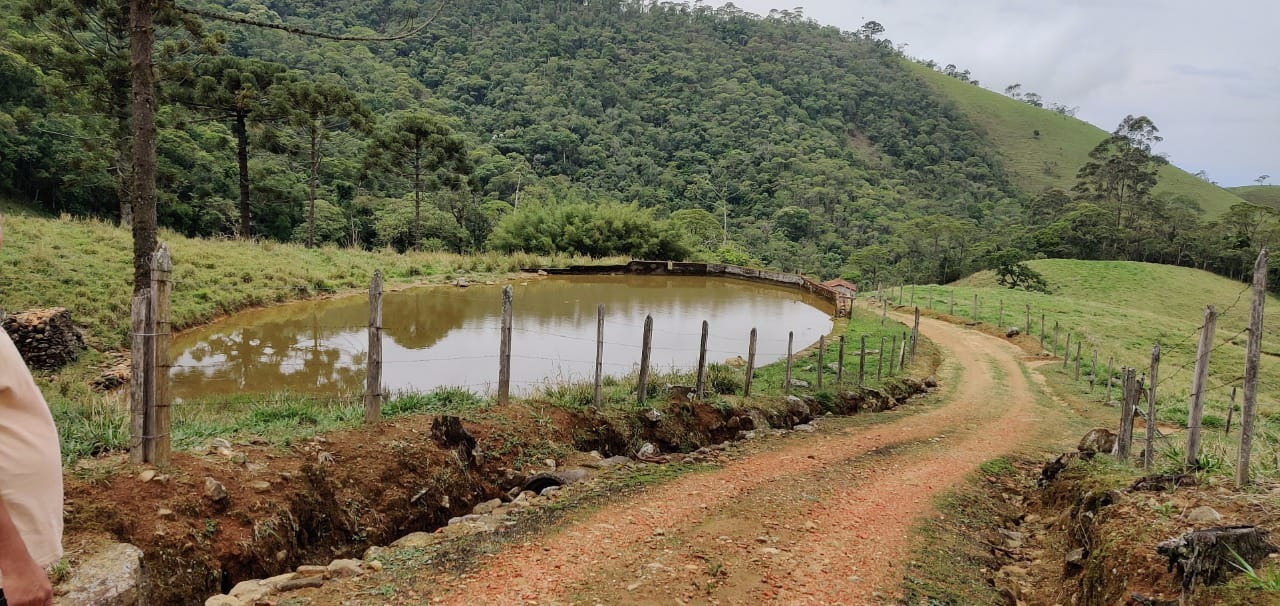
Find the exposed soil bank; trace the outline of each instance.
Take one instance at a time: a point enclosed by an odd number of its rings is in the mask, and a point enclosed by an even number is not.
[[[667,452],[685,452],[736,438],[740,432],[767,426],[789,428],[824,413],[846,414],[887,409],[926,388],[920,380],[902,379],[881,390],[844,391],[838,398],[728,399],[717,405],[675,399],[649,408],[571,411],[536,402],[486,408],[467,414],[463,427],[476,440],[474,449],[443,447],[432,435],[432,417],[424,415],[398,418],[379,425],[338,432],[293,445],[288,451],[252,444],[214,444],[208,454],[175,453],[173,464],[148,482],[143,468],[126,464],[123,456],[83,461],[67,477],[67,547],[73,559],[103,541],[129,542],[143,549],[149,583],[145,589],[149,603],[197,603],[209,595],[226,591],[239,580],[269,576],[305,563],[357,555],[370,545],[384,545],[409,532],[434,530],[483,501],[501,496],[547,466],[542,460],[573,450],[629,455],[647,441]],[[207,477],[226,488],[227,498],[211,498]]]

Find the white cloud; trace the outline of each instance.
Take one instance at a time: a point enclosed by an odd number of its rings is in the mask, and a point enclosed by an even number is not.
[[[1158,148],[1187,171],[1207,170],[1210,177],[1226,185],[1248,184],[1261,173],[1280,173],[1280,67],[1274,63],[1280,55],[1280,38],[1273,31],[1280,19],[1280,3],[1269,0],[1223,0],[1212,3],[1195,0],[1138,1],[1084,0],[1046,2],[1035,0],[873,0],[856,3],[837,0],[737,0],[734,5],[759,14],[802,6],[807,17],[851,31],[872,18],[885,26],[888,39],[907,44],[906,54],[966,68],[987,87],[998,91],[1014,81],[1052,101],[1080,107],[1079,117],[1110,131],[1126,114],[1146,114],[1156,121],[1166,139]]]

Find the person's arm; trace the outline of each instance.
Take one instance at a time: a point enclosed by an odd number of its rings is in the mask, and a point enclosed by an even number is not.
[[[43,568],[34,561],[13,522],[4,501],[0,498],[0,579],[3,583],[3,594],[8,606],[48,606],[52,604],[52,588],[48,577]]]

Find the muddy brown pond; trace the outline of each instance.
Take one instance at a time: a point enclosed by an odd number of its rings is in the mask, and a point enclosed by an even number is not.
[[[604,374],[620,378],[638,371],[643,322],[646,314],[654,316],[652,367],[655,372],[696,368],[702,320],[709,321],[708,362],[722,362],[747,353],[749,329],[758,328],[757,366],[785,358],[788,331],[795,331],[795,349],[810,345],[833,327],[827,302],[796,289],[729,278],[612,275],[551,277],[513,284],[512,390],[527,393],[542,385],[591,380],[594,375],[597,304],[605,304]],[[180,401],[231,394],[289,392],[320,394],[350,394],[364,391],[368,317],[368,297],[350,296],[249,311],[178,336],[173,344],[172,392]],[[488,393],[497,383],[501,314],[501,286],[434,286],[408,289],[384,295],[384,384],[390,393],[460,387]]]

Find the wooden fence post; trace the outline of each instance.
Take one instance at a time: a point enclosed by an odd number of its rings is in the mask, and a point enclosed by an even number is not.
[[[788,344],[784,384],[784,395],[790,395],[792,376],[793,354],[793,341],[794,333],[789,331],[788,336]]]
[[[908,349],[908,332],[904,331],[902,335],[902,339],[901,346],[898,352],[898,367],[900,372],[904,371],[906,362]]]
[[[878,356],[876,377],[877,381],[881,381],[883,376],[883,369],[885,354],[885,349],[887,344],[886,337],[882,335],[880,345],[878,352]]]
[[[511,340],[513,319],[513,291],[511,285],[506,285],[502,291],[502,317],[500,337],[500,363],[498,387],[498,404],[504,405],[509,403],[510,387],[510,371],[512,348]]]
[[[1121,368],[1122,376],[1122,387],[1121,420],[1120,427],[1114,454],[1123,463],[1127,463],[1132,439],[1133,417],[1136,395],[1136,370],[1127,367]]]
[[[866,335],[862,335],[861,338],[859,362],[858,381],[858,387],[864,386],[866,359]]]
[[[973,315],[973,319],[975,323],[979,323],[979,298],[977,293],[975,292],[973,296],[973,305],[972,309]]]
[[[697,368],[696,391],[699,400],[705,399],[705,382],[707,351],[707,346],[709,330],[709,324],[705,319],[701,326],[701,333],[698,366]]]
[[[845,345],[846,339],[844,334],[839,337],[838,355],[837,382],[838,387],[843,384],[843,379],[845,359]]]
[[[891,338],[891,344],[889,354],[889,367],[888,372],[890,376],[894,376],[894,355],[897,350],[897,341],[898,337],[895,333]],[[881,354],[883,357],[883,349]]]
[[[1188,472],[1198,468],[1198,457],[1201,439],[1200,432],[1203,413],[1204,395],[1216,325],[1216,309],[1211,305],[1206,307],[1196,361],[1188,416],[1187,439],[1184,466]]]
[[[170,313],[171,277],[173,266],[169,250],[165,244],[161,244],[152,256],[151,287],[151,321],[154,335],[151,365],[154,382],[153,408],[149,418],[154,421],[148,434],[153,438],[148,462],[161,466],[169,464],[171,451],[170,408],[170,369],[172,364],[169,354],[170,343],[172,339]]]
[[[821,335],[819,341],[819,346],[817,358],[817,366],[816,389],[822,389],[823,385],[823,371],[825,347],[825,335]]]
[[[1152,469],[1154,450],[1154,443],[1156,432],[1156,409],[1159,368],[1161,356],[1161,349],[1158,342],[1153,346],[1149,376],[1149,384],[1146,421],[1146,435],[1143,459],[1143,469]]]
[[[919,334],[920,318],[920,311],[918,307],[914,310],[914,320],[911,335],[911,346],[909,360],[910,364],[914,365],[914,359],[916,351]]]
[[[1081,359],[1082,339],[1077,338],[1077,344],[1075,356],[1075,365],[1074,380],[1078,382],[1080,380],[1081,372]]]
[[[1041,314],[1040,333],[1040,345],[1043,350],[1045,346],[1046,336],[1046,329],[1045,314],[1043,313]]]
[[[880,323],[883,326],[887,318],[887,307],[888,303],[886,298],[881,300],[882,308],[882,314],[881,318]]]
[[[1255,263],[1253,286],[1253,300],[1251,310],[1249,332],[1246,349],[1244,384],[1241,414],[1241,433],[1236,475],[1237,487],[1244,487],[1250,483],[1249,469],[1255,418],[1255,411],[1260,358],[1268,263],[1268,251],[1263,247]]]
[[[131,312],[131,377],[129,386],[130,402],[130,461],[134,463],[142,463],[146,461],[145,444],[147,440],[148,393],[145,386],[146,382],[148,340],[147,336],[150,310],[150,288],[145,288],[133,297]]]
[[[1232,388],[1226,421],[1224,435],[1229,435],[1232,424],[1233,416],[1236,404],[1238,388],[1234,385]]]
[[[1097,378],[1098,368],[1098,350],[1093,350],[1091,365],[1091,370],[1089,386],[1089,393],[1091,393],[1095,387]]]
[[[1063,364],[1063,368],[1064,372],[1068,370],[1068,367],[1070,359],[1070,355],[1071,333],[1068,331],[1066,338],[1063,355],[1064,357]]]
[[[949,311],[948,315],[954,316],[955,294],[954,288],[950,293],[950,302]]]
[[[598,304],[596,357],[595,360],[595,374],[593,398],[593,406],[599,408],[601,404],[602,394],[602,376],[604,341],[604,320],[605,308],[603,304]]]
[[[911,289],[910,300],[910,306],[914,307],[915,305],[916,286],[917,285],[913,284]]]
[[[1105,404],[1110,405],[1112,401],[1112,397],[1111,397],[1113,385],[1112,385],[1114,357],[1109,357],[1106,372],[1104,379],[1106,383],[1106,397]]]
[[[1055,319],[1053,338],[1052,342],[1051,357],[1056,355],[1056,348],[1060,342],[1059,337],[1060,328],[1059,327],[1059,322]]]
[[[1026,304],[1025,309],[1025,326],[1024,333],[1029,336],[1031,333],[1031,321],[1030,308],[1029,304]]]
[[[651,351],[652,345],[653,319],[651,315],[647,315],[643,327],[640,365],[637,389],[638,402],[642,405],[647,397],[647,392]],[[748,372],[746,382],[747,393],[744,395],[749,395],[750,381],[751,377],[750,364],[754,359],[753,355],[749,359]],[[752,342],[754,343],[754,328]]]
[[[1001,298],[998,303],[998,321],[997,325],[1001,330],[1005,330],[1004,321],[1004,310],[1003,301]]]
[[[750,393],[753,379],[757,342],[757,330],[754,326],[750,332],[747,362],[744,380],[744,396],[750,396]]]
[[[383,316],[382,300],[383,292],[383,278],[380,270],[375,270],[371,280],[369,292],[369,311],[367,369],[364,418],[366,424],[378,423],[381,417],[383,350],[382,344]]]

